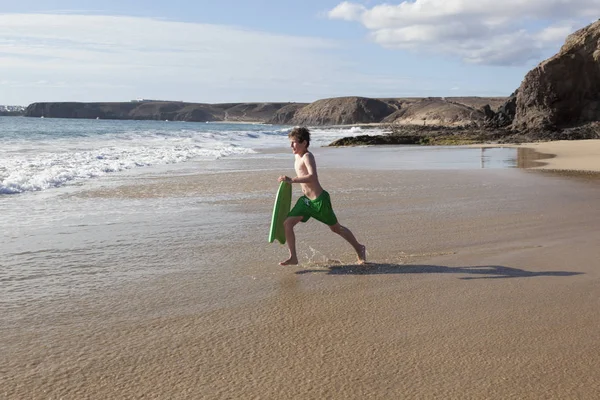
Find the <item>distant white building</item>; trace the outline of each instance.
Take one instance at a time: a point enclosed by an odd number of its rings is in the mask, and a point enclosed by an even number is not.
[[[0,111],[7,112],[19,112],[24,111],[26,107],[22,106],[8,105],[0,105]]]

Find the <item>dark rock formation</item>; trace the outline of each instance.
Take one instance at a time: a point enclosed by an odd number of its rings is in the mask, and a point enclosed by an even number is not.
[[[516,114],[516,107],[517,91],[511,95],[497,110],[496,112],[492,111],[489,106],[484,106],[482,109],[485,115],[485,121],[484,126],[492,128],[498,128],[507,127],[512,124],[515,118]]]
[[[335,147],[343,146],[366,145],[373,145],[392,144],[396,145],[401,144],[421,144],[425,137],[418,135],[361,135],[353,137],[347,137],[336,140],[328,145]]]
[[[292,118],[284,123],[292,125],[338,125],[368,123],[377,123],[382,121],[382,119],[394,112],[396,108],[386,102],[376,99],[360,97],[342,97],[338,98],[325,99],[316,101],[299,109],[294,113]]]
[[[330,146],[348,146],[394,144],[427,145],[462,145],[486,143],[520,143],[533,141],[533,137],[503,129],[495,129],[483,127],[463,126],[440,126],[394,125],[389,127],[390,131],[386,134],[374,136],[367,136],[363,135],[359,136],[341,138],[331,143]]]
[[[592,121],[600,121],[600,20],[568,36],[565,43],[557,54],[549,59],[544,61],[526,75],[518,91],[516,102],[516,116],[512,126],[519,130],[537,130],[544,131],[570,127]]]
[[[485,118],[489,120],[494,118],[496,114],[495,113],[491,108],[489,105],[486,105],[482,107],[481,110],[484,114]]]

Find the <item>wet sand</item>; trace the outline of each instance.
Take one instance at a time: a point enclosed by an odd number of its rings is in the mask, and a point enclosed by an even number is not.
[[[195,269],[72,299],[59,305],[50,303],[22,308],[23,317],[17,325],[1,327],[0,397],[10,399],[202,398],[331,399],[396,398],[484,399],[596,398],[600,392],[600,370],[596,367],[600,352],[600,281],[599,260],[600,188],[597,180],[582,180],[530,170],[384,171],[328,167],[319,170],[323,185],[329,191],[340,222],[350,228],[367,247],[370,266],[357,266],[350,246],[314,220],[297,227],[300,266],[283,268],[276,264],[288,255],[283,245],[266,243],[272,198],[256,194],[274,192],[276,172],[260,162],[251,172],[206,173],[145,181],[134,185],[85,193],[90,197],[126,197],[194,196],[208,188],[214,200],[242,215],[233,243],[206,247],[199,243],[200,261],[189,260]],[[212,287],[207,286],[203,273],[206,262],[223,272]]]

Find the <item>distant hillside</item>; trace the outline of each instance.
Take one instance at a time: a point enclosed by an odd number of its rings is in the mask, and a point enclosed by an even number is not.
[[[276,111],[290,103],[248,103],[214,104],[175,102],[151,101],[147,102],[118,102],[104,103],[54,102],[34,103],[28,106],[24,114],[29,117],[101,119],[194,121],[200,122],[215,121],[231,121],[264,122],[272,117]]]
[[[402,105],[401,108],[385,118],[382,122],[403,125],[427,125],[450,126],[461,126],[476,123],[483,123],[486,117],[485,113],[480,109],[476,109],[468,106],[463,103],[453,102],[446,99],[438,98],[429,98]]]
[[[301,108],[298,108],[295,113],[289,115],[289,119],[285,121],[286,124],[295,125],[335,125],[369,123],[379,123],[387,116],[397,110],[396,107],[381,100],[361,97],[342,97],[340,98],[335,98],[319,100]]]
[[[69,102],[56,102],[32,103],[25,111],[25,116],[32,117],[61,118],[193,121],[202,122],[213,121],[252,122],[288,125],[334,125],[374,123],[413,124],[434,123],[454,125],[478,123],[485,117],[482,107],[495,108],[507,100],[500,98],[460,97],[452,98],[391,98],[377,99],[361,97],[340,97],[320,100],[310,103],[288,103],[278,102],[256,103],[229,103],[215,104],[160,101],[93,103]]]

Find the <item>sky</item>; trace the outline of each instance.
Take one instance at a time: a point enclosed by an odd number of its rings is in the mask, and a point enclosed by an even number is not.
[[[26,2],[0,0],[0,105],[23,105],[44,101],[127,101],[139,98],[207,103],[240,102],[310,102],[325,98],[345,96],[385,97],[472,96],[508,96],[517,88],[528,71],[557,52],[569,34],[595,21],[600,15],[600,0],[416,0],[394,1],[359,0],[351,1],[327,0],[98,0],[30,0]]]

